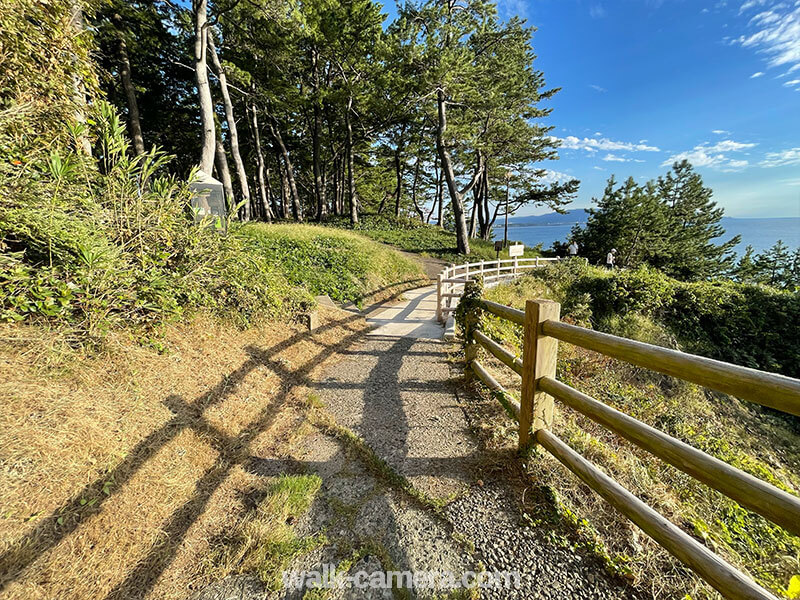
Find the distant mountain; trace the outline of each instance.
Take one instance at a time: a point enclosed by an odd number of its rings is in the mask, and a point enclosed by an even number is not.
[[[564,225],[569,225],[577,223],[583,223],[587,222],[588,214],[585,209],[572,209],[563,214],[557,213],[551,213],[543,215],[518,217],[509,217],[509,226],[541,226]],[[497,222],[495,226],[499,226]]]

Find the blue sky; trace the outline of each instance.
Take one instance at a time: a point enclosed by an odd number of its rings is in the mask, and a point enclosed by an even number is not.
[[[687,157],[696,167],[728,216],[800,217],[800,0],[499,0],[500,16],[518,15],[539,28],[534,37],[538,68],[544,72],[549,86],[563,88],[549,103],[554,110],[549,123],[556,126],[553,134],[562,139],[561,160],[547,165],[555,173],[573,176],[583,181],[575,208],[590,206],[592,197],[601,195],[606,179],[614,173],[618,180],[631,175],[643,182],[666,172],[673,159]],[[527,214],[546,212],[528,209]]]

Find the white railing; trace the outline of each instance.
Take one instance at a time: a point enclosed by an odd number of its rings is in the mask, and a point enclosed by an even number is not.
[[[458,265],[451,264],[440,272],[438,277],[437,286],[437,318],[440,322],[444,322],[457,305],[457,300],[463,293],[466,282],[479,276],[483,277],[484,287],[491,288],[505,281],[514,279],[528,270],[545,266],[550,263],[557,262],[560,258],[515,258],[491,261],[483,261]]]

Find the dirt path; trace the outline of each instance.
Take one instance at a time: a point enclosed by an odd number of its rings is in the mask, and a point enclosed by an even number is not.
[[[299,441],[285,461],[268,461],[252,467],[265,476],[287,472],[313,472],[322,478],[321,488],[309,512],[296,524],[299,534],[309,537],[324,532],[325,542],[289,566],[295,571],[322,571],[325,565],[337,565],[339,571],[376,573],[389,570],[452,571],[459,579],[465,571],[520,571],[520,587],[481,590],[481,598],[540,598],[545,599],[632,598],[632,590],[619,580],[607,575],[599,561],[584,551],[549,508],[531,516],[531,489],[513,454],[500,456],[485,451],[470,422],[478,417],[478,404],[467,396],[457,397],[455,384],[460,375],[448,354],[454,347],[438,340],[441,335],[430,300],[431,287],[408,292],[403,302],[370,315],[368,320],[377,328],[340,353],[342,359],[322,374],[315,387],[319,414],[324,415],[313,432]],[[398,598],[469,597],[463,592],[401,589],[387,590],[327,589],[319,598]],[[313,588],[273,591],[269,598],[304,598]],[[202,600],[220,599],[227,596],[209,590]],[[236,591],[232,597],[257,598],[253,594]],[[236,585],[258,585],[238,579]]]

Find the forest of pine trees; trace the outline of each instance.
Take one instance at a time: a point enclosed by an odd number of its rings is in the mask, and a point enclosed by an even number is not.
[[[100,87],[125,116],[137,154],[155,144],[177,157],[170,168],[185,176],[194,164],[223,182],[232,205],[239,205],[242,220],[323,220],[341,215],[356,224],[362,211],[411,216],[427,222],[452,223],[460,252],[469,254],[469,237],[489,238],[493,223],[504,210],[507,184],[513,187],[514,208],[530,202],[557,208],[577,191],[578,182],[545,183],[543,161],[555,159],[557,142],[544,121],[551,111],[541,104],[558,91],[546,87],[543,74],[535,68],[531,28],[516,18],[501,23],[492,2],[426,2],[401,6],[396,21],[385,24],[380,5],[370,0],[314,0],[297,4],[273,1],[195,0],[186,5],[160,0],[111,0],[89,13],[86,25],[95,37],[102,76]]]

